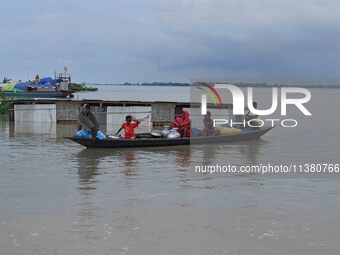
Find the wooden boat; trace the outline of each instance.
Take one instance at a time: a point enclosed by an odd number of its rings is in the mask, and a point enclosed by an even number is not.
[[[273,128],[268,126],[268,128],[264,128],[253,130],[247,132],[234,135],[224,136],[195,137],[187,138],[168,139],[166,138],[154,138],[148,133],[142,134],[138,134],[140,138],[132,139],[115,139],[101,140],[89,139],[70,137],[64,137],[88,148],[127,148],[150,147],[171,146],[175,146],[195,144],[212,144],[233,142],[257,139]]]

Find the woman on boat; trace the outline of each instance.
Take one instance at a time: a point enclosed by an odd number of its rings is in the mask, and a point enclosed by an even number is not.
[[[78,117],[79,124],[78,125],[78,130],[84,129],[82,130],[90,131],[92,135],[93,139],[95,139],[96,135],[96,133],[99,129],[99,125],[94,114],[92,113],[90,109],[90,105],[86,104],[82,106],[82,108],[80,113]]]
[[[178,117],[172,122],[171,127],[173,128],[177,128],[179,133],[181,134],[181,137],[191,137],[191,120],[189,112],[185,110],[181,110],[180,115],[181,113],[180,117]]]

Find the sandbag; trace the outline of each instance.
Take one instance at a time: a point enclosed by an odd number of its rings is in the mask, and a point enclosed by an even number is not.
[[[100,140],[106,140],[106,136],[103,132],[99,131],[96,132],[96,137]]]
[[[75,135],[76,138],[91,139],[92,137],[91,132],[86,130],[80,130],[76,132]]]
[[[92,135],[90,131],[84,130],[80,130],[76,132],[75,135],[76,138],[88,139],[92,139]],[[97,131],[96,134],[97,139],[101,140],[105,140],[107,139],[105,134],[101,131]]]

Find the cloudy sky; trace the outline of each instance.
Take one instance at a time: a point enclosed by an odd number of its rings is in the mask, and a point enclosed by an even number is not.
[[[7,76],[16,79],[32,79],[37,72],[43,76],[52,75],[55,70],[62,70],[66,64],[77,81],[104,82],[183,81],[187,82],[196,77],[291,77],[322,78],[340,78],[340,0],[171,0],[80,0],[76,1],[58,0],[36,0],[24,1],[14,0],[6,1],[0,0],[0,77]]]

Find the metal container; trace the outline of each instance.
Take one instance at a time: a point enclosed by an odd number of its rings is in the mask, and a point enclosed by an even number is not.
[[[168,137],[168,136],[171,131],[171,130],[169,126],[164,126],[164,128],[161,132],[161,133],[164,138]]]
[[[177,128],[172,128],[169,133],[167,137],[167,138],[172,139],[180,138],[180,134],[177,130]]]

